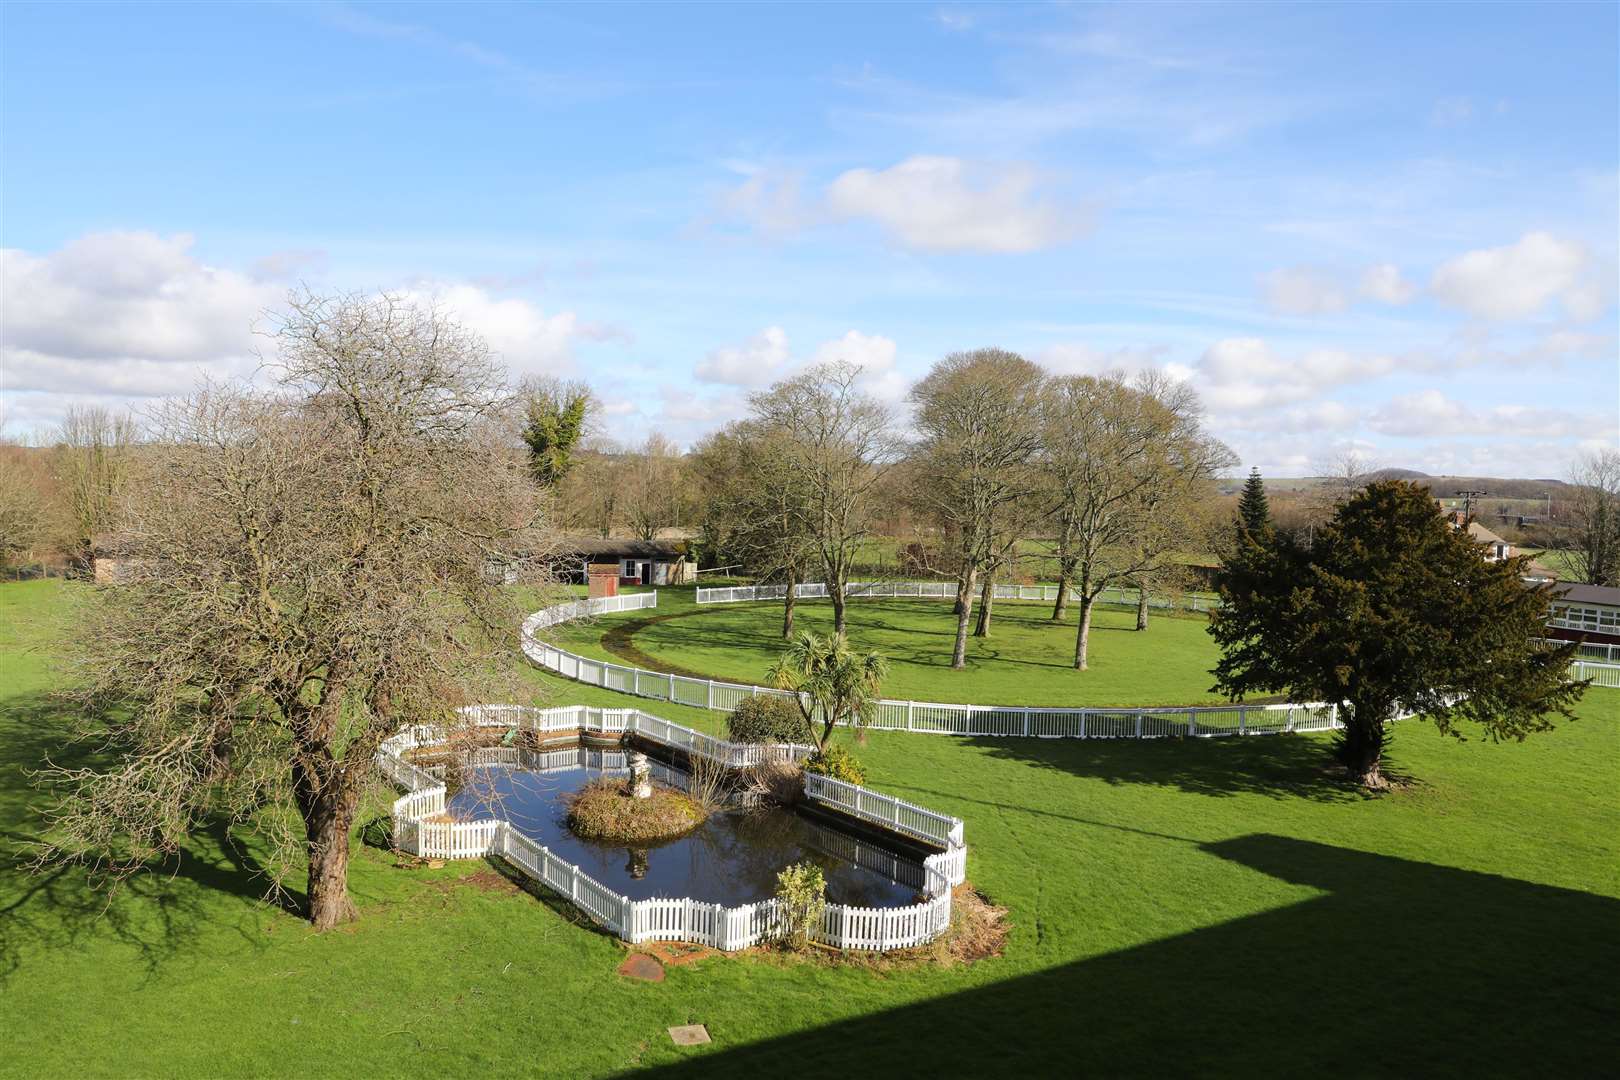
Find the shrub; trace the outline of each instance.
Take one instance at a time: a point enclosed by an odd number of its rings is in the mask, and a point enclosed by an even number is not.
[[[860,785],[864,784],[866,775],[863,767],[856,757],[842,744],[829,744],[826,748],[809,757],[805,763],[805,771],[817,773],[850,783]]]
[[[705,809],[687,794],[656,786],[652,798],[633,799],[622,779],[604,777],[590,783],[569,798],[567,820],[572,832],[585,839],[650,843],[682,835],[701,825],[707,815]]]
[[[752,696],[743,700],[728,718],[728,736],[732,741],[747,743],[811,743],[813,737],[797,703],[789,697],[771,696]]]
[[[790,865],[778,873],[775,894],[781,919],[780,940],[785,947],[800,951],[808,945],[811,933],[819,924],[826,906],[825,891],[825,879],[821,869],[812,862],[804,861]]]

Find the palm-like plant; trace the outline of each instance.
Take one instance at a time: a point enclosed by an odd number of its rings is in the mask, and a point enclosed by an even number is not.
[[[817,746],[824,751],[837,723],[844,721],[857,730],[869,721],[878,702],[881,683],[887,672],[887,659],[875,652],[860,652],[850,647],[844,635],[834,634],[823,638],[805,630],[796,636],[768,673],[768,677],[777,688],[793,692],[812,732],[818,720],[822,726]]]

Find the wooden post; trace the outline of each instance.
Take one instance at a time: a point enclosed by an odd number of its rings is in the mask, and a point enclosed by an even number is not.
[[[1240,703],[1239,710],[1239,732],[1240,736],[1246,734],[1246,705]]]
[[[1188,733],[1190,737],[1196,735],[1197,731],[1196,709],[1188,709]]]
[[[1031,734],[1030,713],[1030,708],[1026,706],[1023,710],[1023,734],[1026,738]]]

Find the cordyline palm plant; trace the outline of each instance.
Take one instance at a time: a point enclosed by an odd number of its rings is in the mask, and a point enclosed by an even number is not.
[[[869,722],[878,702],[881,683],[887,672],[887,659],[875,652],[859,652],[851,648],[844,635],[834,634],[824,638],[807,631],[799,634],[768,672],[768,677],[777,688],[793,692],[811,730],[820,722],[818,748],[824,751],[837,723],[844,721],[857,730]]]

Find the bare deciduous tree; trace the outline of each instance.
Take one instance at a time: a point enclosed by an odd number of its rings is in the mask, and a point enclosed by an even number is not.
[[[957,627],[951,667],[964,668],[974,588],[980,575],[992,569],[1007,539],[1009,509],[1035,489],[1031,461],[1039,446],[1038,403],[1043,374],[1039,367],[1016,354],[995,348],[948,355],[911,391],[920,439],[909,470],[913,500],[953,541],[960,559],[957,586]]]
[[[836,635],[846,633],[846,586],[861,546],[870,534],[879,509],[878,494],[885,472],[899,448],[890,411],[855,386],[861,369],[843,361],[819,365],[752,398],[751,409],[763,429],[776,433],[788,475],[783,478],[797,494],[804,532],[811,538],[834,609]]]
[[[1571,470],[1570,481],[1576,491],[1567,504],[1570,521],[1567,544],[1556,554],[1562,570],[1583,583],[1610,586],[1620,584],[1620,451],[1606,449],[1578,456]]]
[[[1208,495],[1207,486],[1218,470],[1236,462],[1230,451],[1203,432],[1197,395],[1182,383],[1149,373],[1128,384],[1122,376],[1073,376],[1051,380],[1042,397],[1044,488],[1056,498],[1055,513],[1069,531],[1067,543],[1080,605],[1074,667],[1086,669],[1093,604],[1106,588],[1147,578],[1164,571],[1191,531],[1189,504]]]
[[[619,501],[634,537],[646,541],[655,540],[663,529],[679,525],[687,500],[685,464],[676,445],[659,432],[652,432],[638,450],[622,460],[622,496]]]
[[[380,741],[407,722],[451,722],[460,703],[491,699],[518,615],[490,569],[544,556],[534,526],[536,490],[517,446],[501,376],[482,340],[440,314],[397,299],[300,295],[276,327],[278,392],[212,386],[161,411],[126,504],[123,530],[132,554],[129,583],[98,591],[77,649],[86,695],[112,765],[61,769],[47,775],[63,790],[48,858],[84,860],[117,876],[170,855],[203,820],[220,816],[264,830],[275,854],[272,881],[307,860],[308,918],[323,930],[354,917],[347,887],[350,836]]]
[[[132,450],[138,435],[136,422],[128,414],[114,413],[102,407],[69,407],[60,426],[57,443],[57,478],[67,518],[69,559],[80,572],[90,571],[95,540],[116,528],[115,513],[131,466]]]

